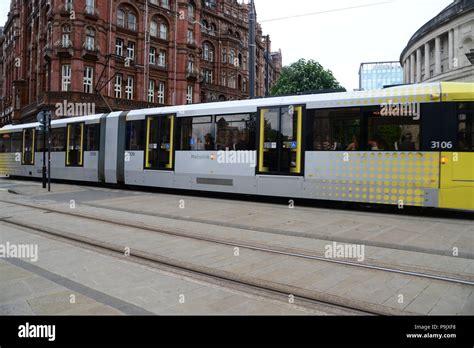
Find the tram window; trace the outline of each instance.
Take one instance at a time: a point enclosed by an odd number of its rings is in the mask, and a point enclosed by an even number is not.
[[[0,135],[0,153],[7,153],[11,152],[11,134],[9,133],[5,133]]]
[[[309,130],[308,149],[315,151],[360,151],[361,117],[359,108],[349,108],[347,109],[308,110],[308,128]]]
[[[86,133],[85,146],[84,151],[99,151],[100,141],[99,143],[100,133],[100,125],[98,124],[94,124],[90,125],[86,125]]]
[[[180,139],[180,150],[191,151],[212,151],[216,149],[213,132],[212,116],[205,117],[183,118],[179,119]]]
[[[407,117],[394,117],[382,116],[377,112],[370,112],[368,119],[368,129],[367,150],[372,151],[420,151],[420,121]]]
[[[84,139],[84,123],[72,123],[67,125],[67,135],[66,158],[66,166],[83,166],[83,161]]]
[[[126,127],[126,135],[127,139],[126,144],[126,151],[145,151],[145,144],[146,140],[145,133],[145,120],[139,120],[137,121],[131,121],[127,122]]]
[[[54,128],[52,129],[51,138],[51,151],[54,152],[65,152],[66,150],[66,128]]]
[[[234,115],[216,116],[216,144],[217,150],[256,150],[256,119],[255,114],[243,114],[241,115]]]
[[[464,113],[460,113],[458,116],[459,125],[458,130],[458,147],[459,151],[474,151],[474,112]]]
[[[11,133],[11,152],[15,153],[20,152],[22,151],[22,147],[23,137],[21,132],[14,132],[16,133]]]
[[[36,133],[36,142],[35,151],[38,152],[43,152],[44,150],[43,144],[43,140],[44,132],[39,130],[37,130]],[[46,144],[46,148],[47,150],[47,146]]]

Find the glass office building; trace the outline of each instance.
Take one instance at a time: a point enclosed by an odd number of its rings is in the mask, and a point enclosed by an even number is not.
[[[362,63],[359,72],[359,88],[362,90],[367,90],[380,89],[386,86],[403,84],[403,69],[400,62],[393,61],[395,62],[380,62]]]

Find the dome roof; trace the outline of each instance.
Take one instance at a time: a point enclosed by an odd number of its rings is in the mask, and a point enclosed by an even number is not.
[[[407,45],[401,54],[400,61],[402,61],[405,54],[408,49],[416,42],[424,36],[442,25],[452,20],[469,12],[474,10],[474,0],[456,0],[448,6],[443,10],[435,17],[428,22],[424,25],[412,36]]]

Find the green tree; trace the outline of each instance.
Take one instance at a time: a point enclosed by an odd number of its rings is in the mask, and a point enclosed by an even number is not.
[[[271,90],[271,95],[274,96],[296,94],[316,90],[331,89],[342,88],[330,70],[326,70],[321,64],[313,60],[306,61],[305,59],[300,59],[300,60],[290,65],[283,68],[279,79],[275,85]]]

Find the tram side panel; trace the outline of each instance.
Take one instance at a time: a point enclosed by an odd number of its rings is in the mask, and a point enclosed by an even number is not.
[[[431,152],[306,152],[305,197],[318,199],[409,206],[432,207],[438,207],[439,177],[439,153]]]
[[[176,151],[175,187],[196,190],[218,192],[238,193],[245,194],[257,194],[257,187],[255,173],[255,167],[251,160],[256,158],[256,151],[248,152],[240,152],[240,155],[247,158],[242,158],[238,162],[236,157],[230,160],[224,156],[225,152],[211,151]],[[233,155],[238,156],[237,152]]]

